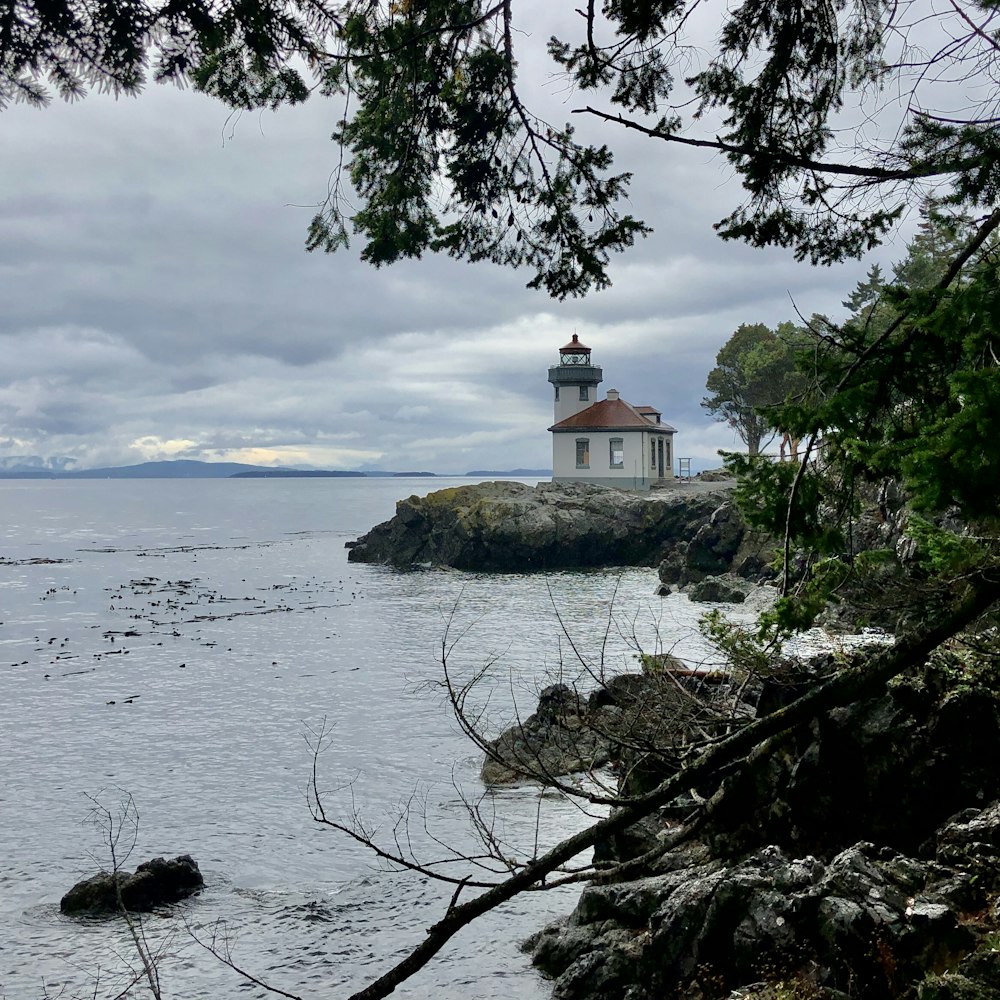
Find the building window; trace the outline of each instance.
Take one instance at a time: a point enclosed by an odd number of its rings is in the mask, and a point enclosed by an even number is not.
[[[610,438],[610,468],[624,468],[624,442],[622,438]]]
[[[581,385],[579,388],[579,401],[589,401],[589,387],[585,385]]]
[[[651,437],[650,442],[651,446],[650,459],[650,469],[655,471],[656,465],[656,439]]]
[[[560,388],[557,384],[557,386],[555,386],[555,401],[558,402],[560,398]]]
[[[576,439],[576,468],[589,468],[589,439]]]

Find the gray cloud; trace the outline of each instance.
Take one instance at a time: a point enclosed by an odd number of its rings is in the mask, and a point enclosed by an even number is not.
[[[173,457],[259,461],[334,467],[425,468],[440,472],[549,464],[551,401],[546,375],[559,347],[575,330],[592,348],[610,386],[632,402],[656,404],[679,430],[677,450],[710,463],[717,448],[733,446],[730,430],[709,420],[699,406],[716,352],[740,322],[794,319],[794,309],[834,312],[869,262],[822,270],[795,263],[787,253],[721,244],[710,227],[739,197],[725,169],[705,157],[573,118],[575,124],[619,148],[619,164],[635,172],[634,211],[657,229],[613,267],[614,288],[585,300],[556,303],[522,287],[530,275],[436,257],[377,271],[358,262],[356,249],[331,256],[303,252],[307,221],[326,191],[335,152],[328,139],[337,109],[319,99],[296,109],[229,120],[223,107],[195,93],[154,86],[135,102],[92,95],[79,104],[37,110],[19,106],[4,111],[4,155],[0,170],[0,460],[16,455],[71,456],[84,466]],[[575,100],[550,83],[540,99],[556,120],[566,120]]]

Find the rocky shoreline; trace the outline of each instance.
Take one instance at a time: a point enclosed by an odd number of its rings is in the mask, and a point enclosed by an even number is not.
[[[1000,993],[1000,950],[996,949],[996,841],[1000,831],[1000,801],[961,813],[935,831],[923,856],[914,857],[862,840],[828,859],[766,846],[726,864],[694,849],[664,856],[662,872],[623,884],[587,887],[571,917],[534,935],[525,945],[537,967],[555,979],[552,996],[557,999],[646,1000],[663,997],[792,1000],[913,997],[917,1000],[994,1000]]]
[[[556,569],[631,566],[656,566],[664,589],[675,589],[726,573],[755,582],[767,576],[775,542],[749,532],[729,496],[735,481],[721,477],[695,480],[641,494],[582,483],[540,483],[534,487],[515,482],[490,482],[447,489],[398,501],[396,515],[348,545],[350,561],[384,564],[403,569],[425,566],[444,566],[473,571],[516,572]],[[727,586],[709,590],[703,600],[742,600],[751,587],[730,582]]]
[[[780,733],[707,786],[694,788],[594,848],[596,875],[571,914],[536,933],[524,944],[536,966],[551,979],[556,1000],[848,1000],[1000,1000],[1000,769],[994,765],[1000,738],[1000,682],[989,645],[954,641],[881,691]],[[772,577],[776,540],[750,531],[730,496],[732,480],[712,480],[645,495],[580,484],[484,483],[400,501],[396,516],[349,545],[353,561],[379,562],[402,568],[431,564],[494,572],[632,565],[656,567],[662,593],[682,588],[693,601],[739,602]],[[620,801],[634,801],[668,780],[694,752],[753,719],[761,719],[872,654],[860,649],[806,660],[782,659],[753,678],[693,673],[668,656],[641,658],[643,673],[600,679],[595,691],[579,692],[559,683],[542,691],[537,711],[492,741],[482,741],[486,785],[531,781],[569,789],[577,773],[610,768]],[[896,551],[896,563],[868,580],[877,600],[828,610],[826,620],[855,632],[862,621],[897,628],[891,592],[908,586],[913,543],[905,537],[906,509],[880,501],[861,511],[851,536],[852,554],[867,549]]]
[[[809,728],[787,732],[769,754],[731,774],[720,790],[700,789],[711,801],[685,796],[610,843],[596,845],[595,859],[606,871],[584,890],[572,914],[533,935],[525,945],[537,967],[551,979],[557,1000],[649,1000],[669,996],[699,1000],[851,998],[934,1000],[998,1000],[1000,996],[1000,771],[993,765],[1000,734],[1000,677],[955,653],[943,652],[892,683],[886,692],[815,720]],[[634,748],[650,744],[636,726],[638,718],[667,720],[659,743],[683,745],[686,722],[680,688],[721,717],[733,717],[733,689],[723,677],[707,682],[666,661],[660,671],[678,671],[668,684],[657,670],[615,678],[585,698],[561,685],[544,690],[537,713],[487,746],[485,781],[550,780],[570,771],[607,763],[618,768],[620,795],[639,796],[662,779],[672,766],[669,752],[643,761]],[[739,689],[747,714],[768,714],[805,686],[841,668],[828,653],[805,664],[787,659],[774,679]],[[670,850],[666,840],[680,816],[706,811],[694,835]],[[642,871],[615,878],[614,864],[645,857]]]

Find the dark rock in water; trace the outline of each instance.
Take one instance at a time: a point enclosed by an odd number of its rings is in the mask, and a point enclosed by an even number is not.
[[[744,603],[753,589],[753,585],[730,574],[711,576],[691,585],[687,591],[689,599],[696,602],[717,603]]]
[[[510,727],[497,739],[487,745],[487,754],[481,770],[482,780],[489,785],[508,784],[524,778],[545,776],[554,778],[603,766],[611,760],[611,742],[607,735],[586,723],[587,707],[569,687],[561,683],[542,689],[536,713]]]
[[[536,713],[506,729],[499,738],[487,744],[481,775],[486,784],[506,784],[526,778],[542,781],[603,766],[613,761],[629,771],[630,794],[639,794],[639,784],[645,777],[652,786],[662,780],[662,769],[675,767],[674,754],[665,762],[654,752],[633,753],[633,748],[692,735],[692,724],[702,734],[712,726],[709,707],[716,704],[718,718],[728,724],[734,710],[728,688],[687,669],[671,656],[647,657],[647,671],[604,678],[599,687],[584,698],[563,683],[543,688]],[[640,843],[646,835],[633,831],[622,837],[622,843]]]
[[[148,912],[159,906],[179,901],[195,893],[204,886],[204,880],[196,861],[187,854],[170,860],[156,858],[139,865],[134,873],[100,873],[76,884],[62,898],[60,908],[63,913],[81,915],[108,915],[120,912],[122,908],[132,912]]]
[[[691,486],[639,494],[613,488],[580,483],[541,483],[534,487],[514,482],[490,482],[441,490],[422,497],[413,496],[398,502],[395,517],[377,526],[350,546],[349,560],[387,564],[402,568],[425,564],[450,566],[461,569],[512,572],[544,569],[630,565],[656,565],[677,539],[691,539],[719,506],[731,485],[729,481],[700,491]]]

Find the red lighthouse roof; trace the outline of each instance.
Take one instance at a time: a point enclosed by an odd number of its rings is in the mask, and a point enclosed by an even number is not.
[[[580,342],[577,334],[573,333],[571,342],[560,348],[560,353],[590,353],[591,349]]]

